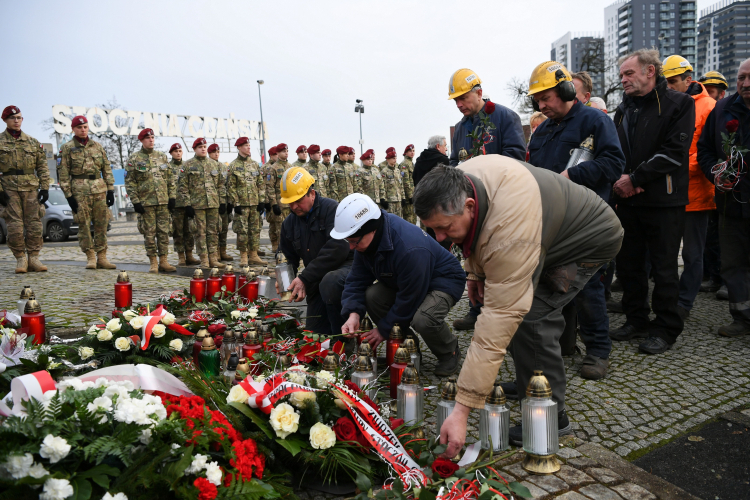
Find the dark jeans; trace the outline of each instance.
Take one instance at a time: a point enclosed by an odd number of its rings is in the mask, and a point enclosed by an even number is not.
[[[727,287],[729,299],[729,310],[734,320],[738,320],[750,324],[750,295],[749,291],[750,281],[750,219],[720,216],[719,231],[721,250],[721,275]]]
[[[345,320],[341,315],[341,299],[346,278],[351,268],[351,262],[348,262],[340,268],[329,272],[322,279],[316,292],[307,296],[307,316],[306,327],[316,333],[325,335],[340,334]]]
[[[679,306],[689,311],[692,307],[696,296],[700,289],[703,271],[703,253],[705,245],[709,214],[708,211],[685,212],[685,225],[682,250],[682,258],[684,265],[683,272],[680,278],[680,286],[678,302]]]
[[[719,236],[719,215],[717,210],[708,211],[708,222],[705,247],[703,258],[703,274],[716,283],[723,283],[721,276],[721,256]]]
[[[586,348],[586,353],[603,359],[608,359],[612,346],[609,334],[609,320],[604,292],[604,284],[601,279],[607,265],[597,271],[585,285],[575,299],[581,338]]]
[[[679,291],[678,257],[680,244],[684,231],[685,210],[683,206],[675,207],[636,207],[620,204],[617,212],[624,230],[624,236],[621,249],[617,257],[618,276],[623,283],[623,308],[627,318],[626,323],[634,326],[639,329],[648,330],[649,336],[658,336],[672,345],[683,330],[683,321],[677,311]],[[649,322],[648,294],[649,290],[648,274],[646,265],[647,253],[652,267],[651,271],[655,284],[651,302],[656,318]]]

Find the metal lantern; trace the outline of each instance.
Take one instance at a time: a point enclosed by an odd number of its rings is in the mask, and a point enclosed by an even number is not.
[[[541,370],[535,370],[526,391],[526,397],[521,401],[522,415],[523,448],[527,455],[522,464],[524,469],[534,474],[551,474],[560,470],[560,463],[554,456],[558,451],[558,436],[557,403],[551,399],[552,393],[551,386]]]
[[[269,286],[271,278],[267,274],[267,268],[264,267],[260,275],[256,278],[258,282],[258,295],[266,298],[270,298],[269,295],[271,291]]]
[[[190,294],[194,299],[196,303],[201,303],[205,300],[207,283],[204,278],[203,273],[201,269],[196,269],[193,274],[193,277],[190,282]]]
[[[24,286],[20,294],[20,298],[17,303],[17,307],[19,318],[23,315],[25,311],[25,306],[28,301],[34,294],[32,290],[29,286]]]
[[[195,336],[195,340],[193,346],[193,362],[196,368],[198,368],[200,363],[199,356],[202,348],[202,344],[204,339],[209,336],[207,329],[201,328]]]
[[[372,367],[368,356],[360,354],[354,364],[354,371],[351,376],[351,381],[356,384],[361,390],[365,391],[369,398],[374,399],[377,393],[377,389],[373,387],[365,388],[370,384],[374,383],[376,379],[376,374],[372,371]]]
[[[218,268],[213,268],[207,281],[207,301],[212,302],[215,300],[215,295],[221,291],[221,280],[220,273]]]
[[[410,333],[404,341],[402,346],[406,348],[410,355],[410,361],[418,372],[420,371],[421,357],[418,347],[418,341]]]
[[[403,419],[406,425],[414,425],[424,419],[424,391],[420,383],[419,377],[415,368],[409,363],[407,367],[404,371],[397,389],[397,417]]]
[[[243,357],[239,359],[239,361],[235,371],[235,379],[233,383],[235,385],[241,381],[250,374],[251,370],[249,363],[247,359]]]
[[[394,357],[397,350],[401,345],[404,339],[404,336],[402,331],[398,324],[394,324],[392,328],[388,339],[386,345],[386,362],[389,367],[394,361]]]
[[[23,331],[29,338],[33,338],[33,343],[37,345],[42,344],[46,342],[46,327],[45,316],[41,311],[41,307],[32,294],[25,306],[24,311],[21,317],[21,326]]]
[[[447,382],[442,385],[441,398],[437,405],[436,428],[436,433],[440,433],[443,423],[452,412],[455,407],[457,390],[456,377],[454,376],[450,376]]]
[[[291,366],[291,361],[288,354],[283,353],[278,355],[277,362],[277,367],[276,372],[282,372],[288,370]]]
[[[227,384],[231,385],[235,378],[236,372],[237,367],[239,363],[239,358],[236,352],[231,352],[226,364],[226,367],[223,374],[225,380]]]
[[[207,377],[214,377],[219,376],[221,372],[220,365],[220,354],[215,345],[214,339],[210,337],[207,337],[203,339],[201,351],[199,357],[200,371]]]
[[[242,348],[242,356],[248,359],[249,361],[254,375],[260,373],[258,369],[259,367],[258,363],[254,359],[254,355],[260,353],[262,350],[262,345],[260,337],[255,329],[251,329],[246,333],[245,342]]]
[[[506,450],[509,445],[509,430],[510,424],[509,415],[509,411],[506,405],[506,397],[500,384],[499,377],[495,382],[494,386],[490,394],[486,398],[484,408],[480,410],[480,439],[482,449],[490,449],[491,445],[493,453]]]
[[[294,268],[288,263],[286,258],[283,253],[279,251],[276,256],[277,264],[275,268],[275,274],[280,292],[279,296],[281,301],[289,301],[291,298],[291,292],[288,290],[295,277]]]
[[[569,160],[566,166],[566,170],[586,161],[594,160],[594,136],[592,134],[581,143],[578,148],[573,149]]]
[[[327,354],[322,365],[322,369],[329,372],[336,372],[339,368],[339,358],[337,354],[330,352],[332,353]]]
[[[226,287],[226,294],[231,294],[235,292],[237,287],[237,277],[235,273],[231,264],[227,264],[223,274],[221,278],[221,283],[222,287]]]
[[[390,367],[390,396],[392,399],[396,399],[398,394],[398,386],[401,382],[401,378],[403,373],[410,361],[409,355],[407,350],[403,348],[399,348],[394,356],[394,360]]]
[[[130,283],[128,275],[126,271],[123,270],[118,273],[117,281],[114,286],[115,294],[115,308],[122,310],[132,306],[132,283]]]
[[[359,346],[358,352],[358,356],[364,356],[369,357],[372,368],[373,373],[378,374],[377,367],[378,367],[377,358],[376,354],[373,351],[368,341],[364,340]]]
[[[229,358],[233,352],[236,354],[236,344],[235,335],[232,330],[227,330],[223,337],[223,342],[221,347],[222,361],[222,368],[226,369]]]

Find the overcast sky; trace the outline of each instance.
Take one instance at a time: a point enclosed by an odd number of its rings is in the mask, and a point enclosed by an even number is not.
[[[260,120],[257,79],[262,79],[263,116],[268,126],[268,147],[283,141],[293,148],[314,143],[333,150],[340,145],[351,145],[359,152],[359,122],[354,99],[364,99],[363,132],[365,149],[373,148],[381,161],[388,146],[395,146],[400,156],[406,144],[414,143],[420,152],[432,134],[448,135],[449,127],[462,117],[452,101],[447,100],[449,76],[462,66],[472,69],[482,78],[484,91],[497,103],[511,105],[506,85],[514,77],[527,79],[534,66],[549,59],[551,42],[569,31],[602,31],[604,8],[613,0],[554,0],[473,2],[386,0],[372,1],[259,2],[251,1],[22,1],[0,0],[0,17],[4,24],[3,75],[0,79],[2,106],[17,104],[24,113],[24,131],[44,142],[51,142],[41,125],[55,103],[89,107],[115,97],[126,109],[227,118],[232,111],[238,119]],[[714,2],[698,0],[699,11]],[[258,158],[258,141],[253,141],[253,158]],[[235,155],[222,154],[222,161],[231,160]],[[162,146],[174,141],[160,138]]]

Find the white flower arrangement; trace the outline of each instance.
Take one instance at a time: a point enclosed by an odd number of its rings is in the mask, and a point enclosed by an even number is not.
[[[111,320],[106,324],[106,329],[111,332],[114,333],[120,330],[122,325],[119,318],[115,318]]]
[[[183,348],[183,341],[179,339],[174,339],[170,341],[169,345],[170,349],[177,351],[181,351]]]
[[[145,322],[144,317],[140,316],[136,316],[130,320],[129,321],[130,326],[136,330],[140,329],[144,326]]]
[[[122,313],[123,316],[126,321],[130,321],[134,318],[138,316],[138,313],[132,310],[127,310]]]
[[[115,340],[115,347],[120,351],[127,351],[130,349],[131,345],[131,340],[127,337],[121,337]]]
[[[273,429],[278,437],[284,439],[289,435],[297,431],[299,426],[300,415],[295,410],[292,406],[286,403],[281,403],[272,410],[270,416],[270,421]]]
[[[94,354],[95,352],[93,348],[89,347],[81,347],[78,349],[78,353],[82,360],[85,360],[91,358]]]
[[[155,338],[160,338],[164,336],[166,332],[166,327],[162,324],[155,324],[152,329],[152,333]]]
[[[174,323],[175,321],[175,316],[168,312],[161,318],[161,323],[165,325],[170,325]]]
[[[309,439],[313,448],[318,449],[328,449],[335,445],[336,441],[336,436],[332,428],[322,423],[318,422],[310,428]]]
[[[98,331],[97,338],[99,341],[104,342],[111,340],[113,336],[112,331],[108,329]],[[118,329],[119,331],[119,326]]]
[[[44,439],[40,449],[39,453],[42,458],[48,458],[51,463],[56,463],[65,458],[69,454],[71,447],[65,439],[61,437],[53,436],[52,434],[48,434]]]

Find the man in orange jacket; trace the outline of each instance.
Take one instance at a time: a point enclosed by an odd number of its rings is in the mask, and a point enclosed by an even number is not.
[[[665,59],[663,66],[663,74],[670,88],[679,92],[684,92],[693,97],[695,104],[695,129],[689,153],[689,203],[686,207],[685,228],[683,238],[682,257],[684,266],[680,281],[678,305],[678,312],[684,320],[688,316],[700,287],[703,273],[703,251],[705,244],[710,211],[716,208],[714,200],[714,186],[704,175],[697,161],[697,144],[706,120],[716,103],[701,83],[692,80],[693,68],[686,59],[678,55],[672,55]]]

